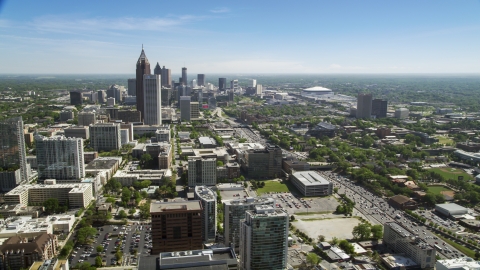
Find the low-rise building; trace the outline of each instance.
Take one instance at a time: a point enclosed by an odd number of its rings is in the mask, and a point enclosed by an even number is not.
[[[17,270],[29,268],[35,261],[51,259],[55,257],[57,253],[57,248],[58,244],[57,237],[52,234],[45,233],[30,239],[17,236],[13,236],[6,240],[0,247],[0,256],[3,269],[8,269]]]
[[[459,257],[461,258],[449,259],[441,260],[437,260],[436,265],[436,270],[467,270],[465,269],[474,270],[480,270],[480,262],[473,259],[469,257]]]
[[[291,175],[291,180],[294,186],[305,196],[327,196],[332,194],[333,190],[333,183],[327,180],[315,171],[305,171],[301,172],[296,172]]]
[[[168,169],[164,169],[162,170],[135,170],[131,171],[127,170],[123,170],[117,171],[113,177],[118,181],[124,186],[132,186],[136,182],[147,180],[150,180],[153,185],[161,186],[166,179],[170,179],[172,172]]]
[[[235,251],[231,248],[225,247],[227,248],[220,248],[197,250],[192,250],[177,252],[168,252],[160,253],[159,258],[159,269],[216,269],[235,270],[239,269],[235,253]]]
[[[215,148],[217,145],[216,140],[210,137],[199,137],[198,139],[201,148]]]
[[[460,218],[464,215],[468,213],[468,208],[466,208],[454,203],[446,203],[442,204],[436,204],[435,207],[435,211],[440,214],[447,217],[457,219],[455,218]]]
[[[397,209],[405,210],[406,209],[414,210],[417,209],[417,203],[413,200],[403,195],[395,195],[388,200],[388,203],[393,207]]]

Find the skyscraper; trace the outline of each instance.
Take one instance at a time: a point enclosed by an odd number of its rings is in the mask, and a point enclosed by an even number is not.
[[[205,74],[197,74],[197,85],[200,86],[205,86]]]
[[[144,124],[149,125],[162,125],[161,110],[161,84],[160,86],[161,80],[160,75],[156,74],[157,75],[144,75],[144,107],[145,115],[143,116],[144,120]]]
[[[106,103],[107,100],[107,96],[105,91],[103,90],[99,90],[97,91],[98,95],[98,103]]]
[[[161,75],[162,70],[158,62],[157,63],[154,69],[154,74],[157,75]]]
[[[271,206],[266,206],[256,205],[254,210],[246,211],[245,215],[245,219],[242,223],[240,229],[240,269],[244,270],[257,269],[285,269],[287,265],[288,243],[288,238],[289,224],[288,215],[284,210],[276,209]]]
[[[119,123],[100,123],[98,124],[90,125],[90,144],[92,148],[96,151],[104,151],[119,150],[121,147],[121,128]]]
[[[78,180],[85,177],[85,171],[83,147],[83,140],[80,138],[67,138],[63,136],[44,137],[44,136],[39,135],[35,137],[38,169],[38,176],[39,180],[51,179],[64,180]]]
[[[82,100],[83,98],[82,93],[78,91],[70,91],[70,104],[73,105],[81,105],[83,100]]]
[[[216,185],[217,181],[216,168],[217,167],[216,158],[209,158],[197,156],[189,157],[188,162],[189,169],[188,172],[188,186],[193,187],[199,185],[203,185],[212,186]]]
[[[230,84],[230,89],[235,92],[239,90],[238,81],[239,80],[233,80],[230,82],[231,86]]]
[[[226,87],[226,85],[227,79],[225,78],[219,78],[219,86],[218,90],[221,91],[225,91]]]
[[[202,237],[204,241],[214,241],[216,236],[217,228],[217,211],[216,194],[209,188],[205,186],[196,186],[195,189],[194,198],[200,201],[202,205],[203,210],[202,217]]]
[[[3,170],[0,173],[0,189],[3,191],[8,191],[28,180],[28,174],[25,150],[25,138],[23,132],[23,121],[21,116],[0,121],[0,165]]]
[[[136,70],[136,95],[137,105],[136,103],[137,110],[141,112],[141,116],[143,119],[145,114],[144,107],[144,91],[143,87],[144,85],[143,81],[144,75],[151,75],[150,64],[146,56],[142,45],[142,49],[141,54],[138,60],[137,59]]]
[[[179,101],[181,121],[190,121],[191,113],[191,109],[190,105],[191,101],[191,97],[189,96],[181,96]]]
[[[162,87],[170,87],[171,89],[172,85],[171,71],[170,69],[166,69],[165,66],[163,66],[161,75]]]
[[[251,79],[250,82],[250,87],[256,87],[257,83],[256,85],[256,79]]]
[[[363,118],[368,119],[371,117],[372,111],[372,94],[359,93],[357,99],[357,105],[356,118]]]
[[[386,100],[378,99],[374,99],[372,102],[372,110],[371,114],[376,116],[376,118],[385,118],[387,113],[388,101]]]
[[[129,79],[128,80],[128,95],[131,96],[136,96],[136,80],[135,78],[131,78]]]
[[[187,69],[186,67],[182,67],[182,83],[183,85],[187,85],[188,84],[187,75]]]

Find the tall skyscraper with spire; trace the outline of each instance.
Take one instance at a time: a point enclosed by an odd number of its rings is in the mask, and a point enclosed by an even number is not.
[[[163,75],[161,74],[162,70],[158,62],[157,63],[154,69],[154,75]]]
[[[187,85],[188,84],[187,77],[187,69],[188,68],[184,67],[182,69],[182,83],[183,85]]]
[[[136,91],[137,111],[141,111],[141,117],[143,120],[145,112],[144,107],[144,85],[143,81],[144,75],[150,75],[151,73],[150,64],[146,56],[142,44],[142,49],[141,54],[137,62],[136,67]]]

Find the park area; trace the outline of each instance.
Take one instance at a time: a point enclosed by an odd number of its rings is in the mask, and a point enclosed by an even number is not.
[[[322,235],[325,236],[325,240],[328,241],[335,237],[339,239],[352,239],[353,237],[352,231],[354,227],[358,225],[361,222],[356,218],[342,218],[310,219],[307,218],[302,220],[297,216],[297,220],[292,224],[297,228],[307,234],[311,239],[317,239],[318,235]]]
[[[274,192],[289,192],[289,188],[285,183],[278,180],[270,180],[268,181],[264,181],[265,185],[265,186],[256,190],[257,194],[260,195],[265,193]]]
[[[451,179],[458,180],[458,176],[463,176],[463,179],[468,181],[473,179],[473,176],[470,175],[463,170],[461,169],[454,168],[448,167],[444,167],[446,168],[437,168],[429,169],[443,176],[446,180]]]

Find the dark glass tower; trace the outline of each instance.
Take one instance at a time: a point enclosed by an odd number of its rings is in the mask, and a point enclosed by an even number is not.
[[[219,78],[219,89],[217,90],[221,91],[225,91],[226,87],[226,83],[227,79],[225,78]]]
[[[151,75],[150,64],[146,56],[144,50],[142,45],[142,49],[141,54],[137,62],[136,67],[136,91],[137,111],[141,112],[142,121],[145,113],[144,108],[144,97],[143,80],[143,76],[146,74]]]
[[[188,68],[184,67],[182,69],[182,83],[183,85],[187,85],[188,84],[187,77],[187,69]]]
[[[154,74],[156,75],[158,75],[156,74],[161,75],[162,71],[162,70],[158,62],[157,63],[154,69]]]
[[[0,166],[2,169],[0,173],[0,189],[3,191],[7,191],[28,180],[25,146],[25,141],[23,131],[23,121],[21,116],[0,121]]]
[[[205,74],[197,74],[197,85],[200,86],[205,86]]]

